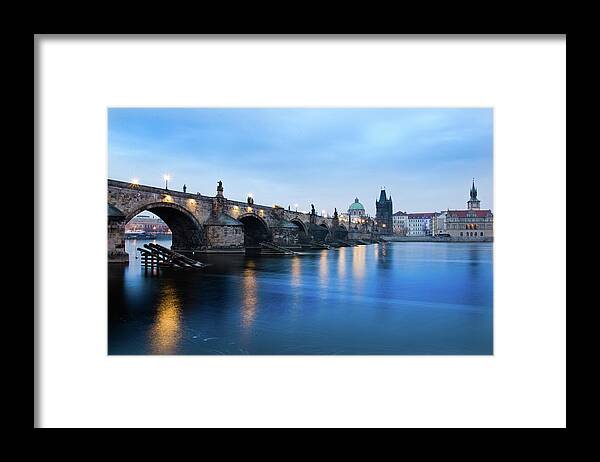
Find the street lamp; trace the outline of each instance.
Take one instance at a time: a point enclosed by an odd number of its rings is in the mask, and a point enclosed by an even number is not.
[[[166,174],[165,174],[164,173],[163,178],[165,181],[165,189],[168,189],[168,182],[170,179],[170,175]]]
[[[295,210],[297,213],[298,209],[298,204],[294,204]]]

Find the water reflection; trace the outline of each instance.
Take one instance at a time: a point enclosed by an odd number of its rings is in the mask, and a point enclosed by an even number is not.
[[[364,278],[365,274],[366,266],[366,246],[357,246],[353,248],[352,263],[353,273],[354,277],[360,279]]]
[[[291,286],[294,288],[291,292],[291,297],[290,310],[291,320],[295,322],[300,311],[302,295],[302,256],[293,256],[291,264]]]
[[[460,243],[391,243],[308,252],[295,257],[258,257],[205,255],[201,258],[212,265],[200,271],[178,271],[161,268],[160,275],[147,277],[135,256],[135,248],[131,249],[131,264],[127,267],[109,265],[109,303],[108,354],[268,354],[491,354],[493,350],[493,244]]]
[[[339,250],[338,261],[338,276],[340,279],[344,279],[346,275],[346,248],[342,246]]]
[[[247,262],[246,267],[243,272],[242,281],[242,305],[243,303],[242,312],[242,325],[245,330],[248,330],[252,325],[256,317],[257,303],[257,284],[255,262],[251,260]]]
[[[291,263],[291,271],[292,279],[291,283],[293,287],[299,287],[301,283],[301,257],[297,256],[294,256]]]
[[[322,250],[320,255],[319,264],[319,276],[320,284],[322,288],[327,288],[328,272],[328,250]]]
[[[153,354],[172,354],[176,352],[181,336],[181,303],[176,290],[171,280],[165,280],[160,293],[160,297],[154,322],[149,332],[150,342],[150,348]]]

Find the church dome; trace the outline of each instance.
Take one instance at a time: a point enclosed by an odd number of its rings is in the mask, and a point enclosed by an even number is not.
[[[363,205],[360,203],[358,198],[355,198],[355,202],[350,205],[349,210],[365,210]]]

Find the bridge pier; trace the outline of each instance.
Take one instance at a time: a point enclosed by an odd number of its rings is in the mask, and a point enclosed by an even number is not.
[[[243,251],[244,247],[244,227],[243,223],[222,212],[215,212],[204,225],[207,243],[207,249],[212,250]]]
[[[114,207],[108,204],[108,263],[129,263],[129,256],[125,249],[125,226],[126,222],[124,214]]]
[[[299,234],[298,227],[292,223],[286,220],[282,220],[274,226],[271,227],[272,231],[272,239],[273,243],[279,246],[286,247],[299,247]]]

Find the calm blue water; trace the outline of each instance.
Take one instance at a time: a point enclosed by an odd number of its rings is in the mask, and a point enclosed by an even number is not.
[[[493,286],[492,243],[389,243],[311,252],[300,256],[282,257],[206,256],[201,260],[213,264],[201,271],[161,270],[159,275],[144,272],[134,250],[146,241],[127,241],[130,266],[109,265],[109,307],[108,354],[235,354],[287,355],[338,354],[415,355],[419,354],[484,355],[493,353]],[[157,241],[168,247],[171,242]]]

